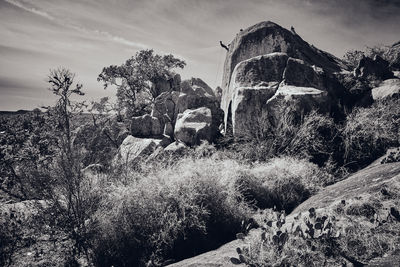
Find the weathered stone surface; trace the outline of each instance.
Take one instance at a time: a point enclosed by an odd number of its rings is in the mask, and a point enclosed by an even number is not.
[[[301,59],[311,65],[315,65],[329,71],[338,71],[341,69],[347,69],[341,60],[308,44],[298,35],[293,33],[270,21],[265,22],[261,22],[246,29],[238,33],[234,40],[230,43],[229,50],[227,54],[224,67],[224,71],[222,87],[225,90],[229,85],[233,71],[237,64],[244,60],[258,56],[278,52],[284,52],[290,57]]]
[[[393,73],[390,71],[389,66],[389,62],[388,62],[379,56],[377,55],[372,59],[368,57],[364,57],[360,60],[358,65],[356,69],[354,71],[354,76],[356,77],[360,77],[372,80],[383,80],[388,79],[393,77]]]
[[[171,137],[173,136],[174,128],[171,122],[166,122],[164,126],[163,136],[164,135],[171,136]]]
[[[310,111],[312,109],[316,109],[322,112],[328,112],[335,103],[337,96],[333,92],[337,87],[333,78],[327,76],[325,72],[320,68],[315,66],[311,66],[303,61],[298,59],[289,58],[285,53],[274,53],[266,55],[259,56],[240,62],[234,70],[229,88],[222,103],[225,113],[225,129],[229,128],[228,123],[232,123],[232,130],[235,135],[240,135],[245,134],[261,123],[268,123],[270,127],[278,124],[281,114],[286,107],[291,106],[292,111],[296,112],[300,115]]]
[[[377,87],[372,89],[372,96],[374,100],[378,100],[386,98],[396,97],[400,97],[400,79],[389,79],[384,81]]]
[[[161,140],[157,139],[137,138],[130,135],[125,139],[120,146],[117,154],[114,158],[113,163],[115,167],[121,164],[128,164],[133,162],[141,158],[148,156],[153,153],[156,148],[160,144]]]
[[[216,98],[213,91],[205,82],[198,78],[193,78],[190,80],[186,80],[182,82],[181,89],[181,93],[179,96],[177,109],[178,113],[182,113],[187,109],[195,109],[201,107],[207,107],[211,109],[217,109],[219,106],[218,100]]]
[[[179,96],[176,113],[182,113],[189,109],[195,109],[205,107],[211,110],[212,120],[212,127],[214,128],[219,126],[223,121],[223,112],[220,107],[220,105],[211,88],[199,79],[192,78],[191,80],[182,82],[182,92]]]
[[[182,82],[181,87],[181,92],[185,93],[189,93],[187,91],[193,90],[198,94],[202,94],[200,95],[207,94],[214,97],[215,97],[214,92],[211,87],[208,86],[202,79],[198,78],[193,78],[193,76],[190,80],[186,80]]]
[[[167,121],[174,122],[176,118],[177,114],[176,112],[178,100],[180,93],[181,92],[176,91],[173,91],[169,92],[165,92],[159,95],[155,100],[153,106],[151,115],[154,117],[158,118],[161,123],[162,127],[166,122]],[[166,120],[166,115],[169,119]]]
[[[154,95],[159,95],[165,92],[175,91],[179,91],[180,88],[181,78],[179,74],[175,74],[171,77],[166,77],[160,78],[154,82],[151,86],[151,91],[152,91]]]
[[[311,66],[307,64],[303,61],[299,59],[289,58],[287,61],[286,67],[283,74],[283,78],[286,85],[291,85],[301,87],[311,87],[323,90],[326,90],[325,79],[324,71],[320,68],[315,66]]]
[[[205,82],[198,78],[191,78],[193,79],[183,81],[182,83],[179,83],[180,91],[170,91],[162,93],[156,98],[153,106],[151,115],[158,119],[162,130],[162,134],[166,135],[173,136],[178,113],[184,113],[187,109],[195,109],[203,107],[207,107],[211,110],[212,118],[212,125],[220,125],[223,118],[223,112],[219,107],[219,103],[212,90]],[[140,136],[152,137],[155,135],[142,135],[143,129],[138,129]],[[145,129],[149,128],[148,124],[142,124]]]
[[[174,133],[175,139],[180,141],[190,146],[200,144],[200,140],[206,140],[212,142],[218,131],[218,127],[213,127],[212,122],[212,118],[211,109],[204,107],[196,109],[188,109],[183,113],[178,115]]]
[[[188,149],[190,149],[185,144],[181,142],[176,141],[168,145],[164,150],[164,152],[171,154],[181,155]]]
[[[232,123],[233,134],[240,135],[245,130],[249,130],[253,127],[254,123],[258,123],[258,118],[265,118],[266,114],[266,104],[269,99],[274,95],[277,89],[279,84],[275,83],[268,87],[267,86],[261,87],[255,87],[251,88],[247,87],[241,87],[236,90],[231,103],[231,118],[228,117],[229,113],[226,113],[225,130],[228,126],[228,123]]]
[[[137,117],[133,117],[131,120],[131,135],[132,135],[136,137],[152,137],[159,136],[163,133],[163,129],[162,127],[159,119],[148,114],[145,114],[145,115]]]
[[[328,95],[328,91],[324,91],[311,87],[299,87],[290,85],[286,85],[282,83],[274,96],[267,101],[266,106],[268,111],[268,115],[273,126],[278,125],[281,120],[281,116],[286,108],[290,108],[290,111],[300,117],[314,109],[326,114],[330,109],[331,100]]]
[[[283,53],[275,53],[267,55],[259,56],[240,62],[236,67],[232,75],[232,80],[230,86],[224,93],[224,98],[222,99],[221,106],[225,113],[225,128],[228,128],[228,121],[232,120],[233,131],[235,132],[249,123],[255,118],[261,115],[267,100],[273,96],[278,88],[279,84],[282,80],[283,73],[285,69],[288,56]]]

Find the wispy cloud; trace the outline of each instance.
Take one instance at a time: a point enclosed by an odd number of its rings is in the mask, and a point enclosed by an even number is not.
[[[61,19],[56,18],[45,11],[34,7],[28,6],[24,3],[14,0],[5,0],[6,2],[24,10],[31,13],[55,22],[65,27],[78,31],[88,34],[95,34],[104,37],[109,40],[116,43],[127,46],[140,49],[147,48],[147,46],[141,43],[128,40],[123,37],[114,35],[108,32],[94,29],[89,29],[69,22]]]
[[[55,18],[46,12],[35,8],[34,7],[30,7],[25,4],[22,3],[14,0],[4,0],[7,2],[26,11],[42,17],[46,18],[50,20],[55,20]]]

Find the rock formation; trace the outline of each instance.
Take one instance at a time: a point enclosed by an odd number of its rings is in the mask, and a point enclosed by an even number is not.
[[[138,159],[151,155],[159,145],[161,141],[156,139],[142,138],[138,138],[128,135],[120,146],[117,154],[114,158],[113,163],[116,166],[123,166],[131,163]]]
[[[378,86],[372,89],[372,96],[374,100],[378,100],[393,97],[400,97],[400,79],[388,79],[379,84]]]
[[[361,59],[357,67],[353,72],[339,59],[310,45],[297,34],[287,30],[272,22],[261,22],[240,32],[231,43],[225,61],[224,72],[222,84],[221,107],[224,112],[224,119],[225,131],[232,131],[235,136],[243,135],[257,125],[259,120],[268,122],[268,127],[274,127],[280,122],[282,113],[288,108],[300,116],[315,108],[320,112],[329,114],[336,118],[342,118],[345,108],[350,109],[355,106],[365,106],[373,103],[372,90],[379,83],[394,76],[390,69],[389,62],[379,57]],[[391,57],[396,58],[395,48]]]
[[[173,140],[178,140],[190,146],[199,144],[201,140],[214,141],[219,132],[217,127],[222,123],[223,113],[219,106],[219,102],[212,89],[205,82],[198,78],[194,78],[180,82],[180,75],[175,75],[173,79],[167,84],[163,83],[155,84],[153,90],[161,92],[153,102],[151,114],[141,116],[132,118],[131,123],[131,135],[135,137],[144,138],[163,138],[167,137]],[[206,125],[205,129],[201,130],[196,127],[200,125]],[[197,116],[206,110],[207,116]],[[193,115],[197,121],[188,121]],[[198,123],[193,129],[193,123]],[[194,136],[189,136],[192,132]],[[197,129],[193,133],[195,127]],[[161,86],[161,88],[156,87]]]
[[[213,141],[218,132],[218,127],[212,124],[212,114],[210,108],[202,107],[197,109],[188,109],[184,111],[184,113],[178,115],[178,118],[175,126],[175,130],[174,134],[176,139],[186,144],[193,145],[200,144],[201,140]]]
[[[385,58],[388,59],[389,63],[389,65],[392,71],[399,71],[400,69],[400,41],[391,46],[385,54]]]

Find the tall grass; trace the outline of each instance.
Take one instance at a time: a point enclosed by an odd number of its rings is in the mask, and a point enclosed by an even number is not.
[[[370,163],[374,160],[383,155],[390,146],[400,146],[400,99],[392,99],[384,101],[379,101],[368,108],[356,108],[348,116],[342,131],[344,148],[345,148],[344,159],[347,165],[354,169],[362,167]]]
[[[168,260],[175,261],[213,249],[234,238],[236,233],[241,232],[243,226],[248,224],[258,208],[271,207],[281,207],[290,211],[317,190],[318,179],[322,179],[323,175],[315,164],[289,158],[279,158],[267,163],[250,166],[231,159],[217,159],[217,157],[193,158],[189,157],[180,160],[173,165],[155,165],[143,172],[132,172],[130,178],[110,181],[93,221],[98,233],[93,240],[94,261],[97,266],[141,266],[150,262],[156,265],[164,265]]]
[[[162,168],[154,169],[142,177],[132,177],[131,181],[116,181],[108,189],[96,217],[101,235],[97,239],[94,247],[96,263],[100,266],[116,265],[121,266],[131,266],[142,265],[149,260],[156,264],[163,264],[164,260],[172,259],[177,260],[200,253],[207,249],[211,249],[234,237],[235,233],[240,232],[241,222],[250,218],[251,214],[251,209],[241,196],[234,183],[234,178],[240,168],[239,164],[233,161],[217,162],[207,159],[194,161],[190,159],[181,161],[171,168]]]

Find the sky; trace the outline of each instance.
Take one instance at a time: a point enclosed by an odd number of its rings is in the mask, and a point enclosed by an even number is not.
[[[272,21],[286,28],[295,27],[297,33],[305,40],[319,48],[340,57],[348,50],[383,44],[390,45],[400,40],[400,0],[146,0],[0,0],[0,110],[32,109],[41,106],[54,104],[55,99],[47,89],[46,78],[50,70],[61,66],[68,68],[76,74],[75,80],[83,84],[84,100],[96,100],[104,96],[113,96],[117,91],[112,87],[105,90],[97,78],[103,67],[121,64],[141,49],[152,49],[159,54],[172,54],[186,61],[187,65],[184,69],[178,71],[184,80],[195,76],[201,78],[214,88],[221,83],[223,64],[226,53],[219,45],[219,40],[229,43],[240,30],[262,21]]]

